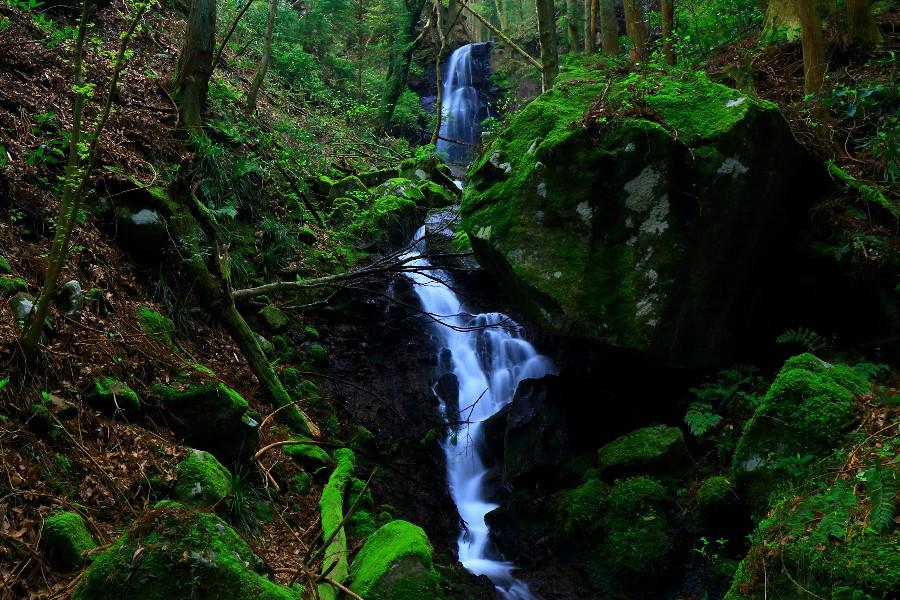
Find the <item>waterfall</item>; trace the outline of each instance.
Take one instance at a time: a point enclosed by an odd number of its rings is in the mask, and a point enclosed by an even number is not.
[[[488,501],[484,478],[488,472],[478,450],[484,443],[483,422],[512,401],[518,383],[524,379],[541,377],[555,370],[549,359],[537,353],[533,346],[521,337],[520,326],[501,313],[469,314],[457,296],[444,282],[450,282],[447,272],[431,270],[427,274],[409,273],[424,311],[436,316],[440,321],[433,326],[439,345],[438,354],[446,364],[447,350],[450,356],[445,368],[456,376],[459,384],[459,414],[447,414],[447,404],[441,398],[441,408],[451,425],[451,431],[442,444],[446,457],[449,490],[465,526],[458,539],[458,559],[471,573],[488,576],[503,597],[509,600],[536,600],[527,585],[514,577],[515,566],[501,557],[490,541],[490,532],[485,520],[486,514],[499,506]],[[416,233],[414,253],[421,255],[424,250],[424,226]],[[418,259],[413,265],[430,266],[426,259]],[[463,422],[454,428],[453,422]]]
[[[468,44],[454,50],[446,66],[442,88],[442,119],[439,139],[437,143],[437,151],[446,153],[452,163],[465,163],[470,159],[472,145],[477,144],[480,133],[480,123],[486,115],[484,114],[485,107],[479,95],[476,77],[483,74],[475,72],[475,64],[472,51],[476,44]]]

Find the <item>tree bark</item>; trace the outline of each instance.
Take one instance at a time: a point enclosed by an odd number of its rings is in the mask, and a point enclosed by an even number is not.
[[[667,65],[675,65],[675,59],[673,47],[674,0],[661,0],[662,41],[664,58]]]
[[[553,0],[537,0],[537,10],[539,34],[541,49],[542,76],[544,89],[551,88],[558,72],[558,45],[554,4]]]
[[[804,86],[806,94],[815,94],[821,91],[824,81],[826,66],[824,38],[822,32],[821,22],[815,9],[814,0],[796,0],[799,6],[801,30],[801,38],[804,66]]]
[[[278,0],[269,0],[267,22],[262,56],[249,89],[245,107],[245,113],[249,115],[255,111],[258,94],[266,75],[271,60],[271,56],[275,21],[277,9]]]
[[[848,34],[851,42],[858,43],[864,45],[872,45],[880,43],[882,39],[881,33],[879,29],[872,13],[870,4],[868,0],[847,0]]]
[[[601,46],[605,54],[616,55],[619,53],[618,34],[618,23],[616,17],[614,0],[599,0],[598,7],[601,32]],[[597,4],[598,0],[592,0]]]
[[[437,28],[440,40],[440,44],[435,63],[436,85],[435,124],[431,139],[429,144],[436,145],[439,139],[443,116],[443,86],[441,70],[441,65],[446,45],[446,38],[450,31],[449,27],[445,35],[444,26],[442,20],[442,6],[440,0],[435,0],[434,8]]]
[[[188,131],[199,133],[202,128],[202,114],[205,109],[208,92],[209,81],[213,70],[213,55],[215,47],[216,17],[216,0],[192,0],[187,29],[180,53],[173,84],[173,93],[177,97],[182,121]]]
[[[566,17],[567,25],[567,35],[568,51],[573,54],[577,53],[581,50],[580,43],[580,39],[579,35],[581,27],[581,8],[579,7],[578,0],[566,0],[566,5],[567,13]]]
[[[760,39],[764,43],[770,43],[785,40],[796,40],[800,33],[800,13],[799,0],[769,0],[762,33]]]
[[[426,0],[405,0],[405,7],[406,11],[403,28],[398,34],[398,41],[402,51],[396,52],[389,66],[386,87],[382,102],[379,121],[382,129],[387,131],[393,116],[396,104],[407,85],[410,65],[415,45],[416,31]]]
[[[583,46],[585,54],[592,54],[595,49],[595,38],[596,30],[594,25],[596,18],[596,10],[594,6],[594,0],[583,0],[584,9],[583,30],[582,28],[583,38]]]
[[[639,62],[645,60],[646,56],[648,32],[644,9],[641,0],[624,0],[624,7],[626,26],[626,31],[631,43],[629,52],[629,56],[632,62]]]

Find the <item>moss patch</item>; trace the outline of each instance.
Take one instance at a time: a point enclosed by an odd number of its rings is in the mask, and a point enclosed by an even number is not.
[[[144,306],[137,309],[136,314],[143,332],[152,338],[165,343],[170,346],[174,346],[175,342],[175,326],[172,320],[156,311],[148,307]]]
[[[683,433],[676,427],[657,425],[636,430],[602,447],[598,452],[598,460],[602,470],[613,475],[649,473],[667,476],[682,471],[692,463],[685,443]]]
[[[425,598],[440,598],[438,577],[432,562],[432,549],[426,534],[421,528],[406,521],[397,520],[386,524],[371,535],[355,558],[350,573],[352,590],[368,600],[419,600]]]
[[[71,571],[80,567],[84,562],[83,555],[85,551],[95,548],[97,545],[87,528],[83,519],[79,514],[72,512],[59,512],[51,514],[45,521],[41,541],[41,546],[51,565],[55,568],[62,571]]]
[[[191,450],[185,460],[177,464],[176,471],[177,480],[173,493],[175,499],[187,505],[200,505],[213,506],[220,502],[231,493],[231,473],[208,452],[197,450]]]
[[[127,410],[136,411],[140,409],[141,404],[140,399],[135,391],[126,384],[115,378],[110,376],[106,376],[95,379],[94,385],[89,395],[105,407],[120,410]]]
[[[345,448],[334,451],[336,466],[319,500],[323,536],[326,540],[334,536],[324,553],[323,570],[330,570],[332,578],[339,582],[345,581],[349,572],[348,565],[346,531],[342,527],[338,532],[338,527],[343,519],[344,496],[355,467],[355,456],[352,450]],[[334,600],[337,596],[335,589],[328,584],[323,584],[318,587],[319,596],[325,600]]]
[[[0,276],[0,296],[6,297],[21,292],[26,292],[28,289],[28,285],[26,281],[20,277],[6,276]]]

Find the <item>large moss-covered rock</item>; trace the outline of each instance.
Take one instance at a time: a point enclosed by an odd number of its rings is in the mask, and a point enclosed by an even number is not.
[[[355,558],[350,570],[351,582],[350,589],[368,600],[416,600],[441,597],[438,577],[432,562],[432,549],[427,536],[421,528],[406,521],[397,520],[386,524],[371,535]]]
[[[97,545],[87,528],[83,519],[79,514],[67,511],[53,513],[45,520],[41,538],[41,547],[51,565],[56,569],[63,571],[71,571],[80,567],[84,561],[83,555],[87,550],[94,549]]]
[[[638,429],[611,442],[599,449],[598,454],[599,464],[605,476],[614,477],[625,475],[650,474],[666,477],[678,476],[691,465],[692,460],[687,448],[682,431],[676,427],[658,425]]]
[[[350,225],[351,233],[360,240],[360,246],[366,250],[385,251],[403,246],[409,242],[418,225],[422,213],[416,201],[392,194],[376,197],[368,209],[357,214],[357,219]]]
[[[187,505],[215,506],[232,492],[232,479],[231,474],[214,456],[207,452],[199,450],[192,450],[182,462],[177,465],[176,470],[177,478],[173,493],[175,499]]]
[[[479,261],[495,275],[533,317],[557,333],[590,339],[636,351],[669,366],[697,366],[718,362],[733,349],[735,330],[745,323],[753,307],[754,276],[766,251],[779,239],[789,218],[801,204],[793,184],[803,177],[807,158],[775,106],[712,82],[703,75],[657,73],[644,77],[581,67],[561,74],[557,85],[520,110],[472,166],[461,209],[463,224]]]
[[[733,458],[733,467],[742,496],[757,512],[762,512],[768,507],[768,495],[784,482],[789,471],[802,465],[794,464],[806,457],[820,456],[841,443],[843,435],[854,422],[856,415],[854,400],[869,391],[870,386],[866,375],[844,364],[831,364],[807,353],[796,356],[786,361],[750,420],[746,424]]]
[[[263,562],[237,533],[223,521],[211,513],[197,512],[174,503],[166,503],[142,515],[116,543],[99,555],[85,572],[73,594],[73,600],[171,600],[183,598],[227,598],[237,600],[299,600],[300,593],[274,583],[269,578]]]

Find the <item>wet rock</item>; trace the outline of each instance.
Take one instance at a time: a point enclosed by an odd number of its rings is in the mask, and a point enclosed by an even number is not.
[[[105,376],[96,379],[92,388],[87,396],[98,405],[106,409],[117,411],[121,410],[135,412],[139,410],[142,404],[136,392],[126,384],[113,377]]]
[[[457,376],[453,373],[445,373],[439,377],[434,387],[435,394],[444,402],[446,409],[446,417],[452,423],[461,419],[459,400],[459,382]]]
[[[20,292],[12,297],[9,302],[13,316],[16,321],[24,321],[27,316],[33,311],[35,301],[34,297],[24,292]]]

